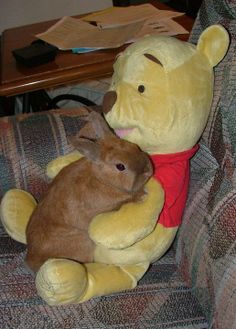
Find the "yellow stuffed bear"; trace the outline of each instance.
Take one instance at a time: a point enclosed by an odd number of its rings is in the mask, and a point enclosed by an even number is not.
[[[229,43],[228,34],[224,28],[214,24],[202,33],[196,46],[170,37],[156,36],[147,36],[130,45],[118,58],[114,66],[114,73],[110,90],[104,98],[105,115],[109,124],[122,137],[137,144],[152,157],[155,168],[155,176],[147,184],[148,197],[141,203],[129,203],[116,212],[102,214],[94,218],[89,228],[90,237],[96,244],[93,263],[82,264],[66,259],[49,259],[40,269],[36,277],[36,286],[41,297],[51,305],[82,302],[91,298],[135,287],[138,281],[144,274],[151,263],[161,257],[172,243],[180,224],[187,193],[189,174],[189,160],[197,150],[197,143],[207,122],[213,94],[213,67],[219,63],[226,53]],[[29,193],[19,190],[10,190],[5,195],[1,204],[1,220],[7,232],[16,240],[25,243],[25,229],[31,213],[35,206],[35,201]],[[52,178],[64,166],[79,158],[79,154],[75,153],[54,160],[48,167],[48,173]]]

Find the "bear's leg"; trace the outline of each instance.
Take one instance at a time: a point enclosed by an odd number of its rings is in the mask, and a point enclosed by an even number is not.
[[[62,259],[49,259],[40,269],[36,278],[36,286],[39,294],[49,305],[55,305],[77,303],[83,302],[93,297],[105,295],[128,289],[134,288],[139,280],[147,270],[149,264],[129,265],[123,267],[96,263],[84,264],[84,265],[70,260]]]
[[[146,263],[135,265],[118,266],[110,264],[91,263],[89,264],[85,264],[87,270],[88,276],[88,284],[85,295],[81,298],[80,302],[86,301],[93,297],[102,296],[118,292],[136,287],[138,280],[142,277],[149,267],[149,263]]]

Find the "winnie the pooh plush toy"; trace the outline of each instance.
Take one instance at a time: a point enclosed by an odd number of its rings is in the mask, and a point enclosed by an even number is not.
[[[228,34],[222,26],[214,25],[203,31],[196,46],[171,37],[157,36],[147,36],[137,41],[120,54],[114,66],[114,73],[110,90],[104,98],[104,110],[106,119],[110,125],[121,137],[137,144],[150,155],[155,169],[154,176],[147,184],[148,195],[143,202],[126,204],[118,211],[99,215],[92,220],[88,233],[95,244],[94,262],[81,264],[70,259],[49,259],[40,268],[36,277],[36,284],[38,292],[45,301],[52,305],[82,302],[94,297],[133,288],[148,269],[151,262],[155,261],[163,255],[172,243],[180,224],[187,195],[189,176],[189,161],[198,149],[197,144],[206,124],[210,109],[213,93],[213,67],[219,63],[225,55],[229,44]],[[1,218],[6,231],[16,240],[25,242],[25,230],[30,216],[35,206],[35,201],[29,193],[19,190],[11,190],[5,194],[1,204]],[[52,177],[65,165],[79,158],[79,154],[75,153],[54,160],[48,167],[48,174]]]

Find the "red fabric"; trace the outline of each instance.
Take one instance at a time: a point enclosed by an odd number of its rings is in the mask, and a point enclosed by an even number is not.
[[[182,221],[182,216],[184,209],[187,197],[189,181],[190,170],[189,169],[189,161],[191,157],[195,154],[198,149],[198,145],[197,145],[191,149],[186,151],[173,154],[162,154],[152,155],[151,157],[154,167],[154,176],[161,184],[164,190],[165,194],[165,200],[163,208],[161,213],[157,221],[166,227],[175,227],[180,225]]]

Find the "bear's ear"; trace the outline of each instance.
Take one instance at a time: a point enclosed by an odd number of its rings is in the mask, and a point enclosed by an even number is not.
[[[215,66],[222,60],[226,53],[229,45],[229,35],[225,28],[220,25],[212,25],[203,31],[199,38],[197,46],[197,50],[205,54],[205,55],[208,59],[211,66],[213,67]]]

